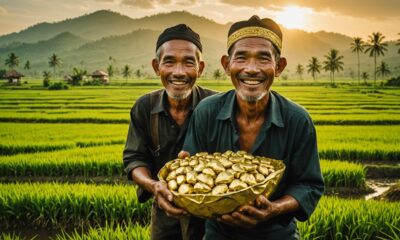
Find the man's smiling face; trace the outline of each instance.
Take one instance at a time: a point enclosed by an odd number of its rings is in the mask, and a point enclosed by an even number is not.
[[[176,100],[182,100],[187,98],[191,94],[192,88],[196,81],[196,80],[201,74],[204,68],[204,63],[200,59],[200,53],[194,44],[185,40],[172,40],[167,42],[166,42],[160,47],[158,60],[153,60],[153,67],[157,75],[160,76],[162,83],[166,90],[169,97]]]
[[[224,56],[221,61],[228,75],[230,75],[232,82],[236,89],[237,94],[241,97],[242,100],[249,102],[255,102],[263,98],[269,91],[275,77],[281,73],[284,67],[283,68],[279,67],[276,61],[275,50],[271,42],[263,38],[254,37],[239,39],[232,47],[230,57]]]

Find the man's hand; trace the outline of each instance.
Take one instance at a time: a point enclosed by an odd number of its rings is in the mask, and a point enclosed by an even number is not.
[[[279,214],[279,208],[276,203],[269,201],[264,195],[260,195],[256,200],[254,205],[245,205],[241,207],[236,211],[230,214],[226,214],[217,219],[218,221],[234,226],[238,226],[244,228],[252,228],[260,223],[270,219],[274,217]]]
[[[166,183],[159,181],[154,181],[152,185],[152,192],[154,196],[154,198],[159,207],[165,211],[168,217],[169,216],[170,216],[178,218],[189,215],[186,211],[173,205],[173,194],[168,190],[167,185]]]
[[[178,158],[183,159],[186,157],[190,157],[190,153],[182,150],[182,151],[179,152],[178,157]]]

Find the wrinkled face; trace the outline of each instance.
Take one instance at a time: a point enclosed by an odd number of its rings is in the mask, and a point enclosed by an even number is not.
[[[164,43],[159,50],[159,59],[153,59],[153,67],[155,72],[161,79],[162,83],[166,90],[169,97],[176,100],[182,100],[187,98],[191,94],[192,88],[196,81],[196,80],[201,74],[204,68],[204,62],[200,60],[200,53],[194,44],[185,40],[172,40]]]
[[[238,41],[232,46],[230,57],[226,56],[222,57],[221,62],[224,67],[227,74],[231,76],[232,82],[236,89],[237,94],[239,95],[241,99],[247,102],[255,102],[267,95],[275,77],[279,76],[286,65],[286,61],[283,57],[277,63],[275,57],[275,50],[270,41],[262,38],[253,37],[251,38],[245,38]]]

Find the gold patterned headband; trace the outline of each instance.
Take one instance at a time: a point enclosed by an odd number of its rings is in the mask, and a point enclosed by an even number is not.
[[[281,52],[282,46],[282,39],[277,36],[274,32],[268,29],[261,27],[257,27],[253,26],[255,27],[248,27],[242,28],[236,31],[228,37],[227,45],[227,49],[228,49],[237,41],[244,38],[251,37],[259,37],[264,38],[270,41],[278,48],[279,52]]]

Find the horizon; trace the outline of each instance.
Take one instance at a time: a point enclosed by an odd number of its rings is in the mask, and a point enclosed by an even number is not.
[[[309,32],[316,32],[321,31],[338,33],[351,37],[358,36],[365,39],[373,32],[381,32],[385,37],[385,41],[395,41],[400,38],[400,29],[393,32],[393,26],[400,26],[400,16],[395,15],[396,9],[400,11],[400,1],[390,0],[385,0],[385,3],[393,2],[390,4],[376,4],[372,0],[364,1],[358,0],[345,4],[342,0],[338,0],[338,6],[326,6],[319,0],[308,1],[302,0],[288,1],[282,0],[275,4],[264,4],[258,0],[249,1],[239,0],[220,0],[215,3],[209,1],[187,0],[170,0],[162,1],[156,0],[148,1],[126,0],[90,0],[78,6],[79,0],[59,0],[49,3],[42,0],[31,1],[27,3],[22,0],[0,0],[0,36],[22,31],[30,27],[44,22],[53,23],[75,18],[102,10],[108,10],[135,19],[178,11],[185,11],[198,16],[204,17],[220,24],[225,24],[246,19],[255,14],[261,17],[270,17],[287,29],[297,29]],[[350,15],[349,11],[351,6],[358,7],[356,15]],[[231,5],[230,13],[219,10]],[[363,2],[365,6],[357,6],[357,2]],[[375,14],[371,16],[372,9]],[[26,9],[27,5],[32,7]],[[214,10],[209,10],[212,6]]]

